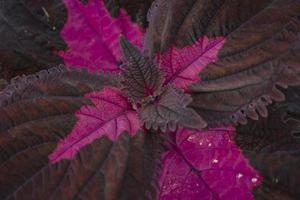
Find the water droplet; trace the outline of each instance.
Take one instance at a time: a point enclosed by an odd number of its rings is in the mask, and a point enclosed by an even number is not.
[[[213,145],[210,143],[207,145],[210,147]]]
[[[191,135],[193,136],[188,137],[188,141],[190,141],[190,142],[194,140],[195,136]]]
[[[242,173],[238,173],[237,176],[237,178],[242,178],[243,176],[243,174]]]
[[[254,177],[251,179],[252,183],[255,183],[259,180],[255,177]]]

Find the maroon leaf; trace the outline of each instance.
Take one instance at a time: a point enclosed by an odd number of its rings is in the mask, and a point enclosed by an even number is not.
[[[9,154],[9,148],[2,149],[3,155],[8,155],[8,157],[0,160],[0,173],[1,177],[0,184],[0,199],[30,199],[33,197],[37,199],[73,199],[77,198],[84,199],[106,200],[111,199],[122,199],[126,200],[135,199],[153,199],[156,195],[157,170],[161,148],[159,142],[158,134],[149,134],[139,133],[132,138],[128,134],[123,134],[114,142],[110,141],[107,137],[102,137],[79,151],[74,160],[70,161],[62,161],[53,165],[47,162],[47,155],[54,146],[52,143],[56,139],[51,135],[56,135],[54,129],[46,131],[40,131],[36,140],[36,145],[32,147],[29,143],[29,138],[19,133],[19,144],[8,142],[5,143],[10,146],[15,145],[12,149],[16,152]],[[2,148],[5,140],[1,139],[0,143]],[[21,144],[29,144],[24,149]]]
[[[176,143],[171,145],[171,150],[166,153],[163,157],[163,169],[160,181],[161,190],[158,197],[159,200],[186,199],[194,200],[199,199],[220,199],[225,200],[240,199],[247,200],[253,199],[251,192],[252,188],[259,185],[261,178],[242,155],[239,149],[230,139],[234,133],[234,129],[229,128],[227,129],[214,129],[206,131],[192,131],[185,129],[178,130],[176,134]]]
[[[287,1],[283,0],[273,1],[266,0],[260,1],[253,0],[239,1],[213,1],[207,2],[192,0],[187,2],[182,0],[174,1],[165,1],[159,0],[154,3],[149,15],[150,22],[146,40],[146,49],[150,56],[156,53],[164,53],[172,50],[174,45],[183,50],[188,48],[203,37],[216,38],[216,36],[226,36],[226,42],[219,52],[217,62],[211,62],[201,73],[202,81],[192,88],[193,105],[191,105],[204,119],[211,126],[227,125],[233,122],[245,124],[248,117],[252,119],[258,119],[259,115],[266,117],[267,113],[266,107],[274,100],[279,101],[284,99],[283,94],[278,90],[278,86],[285,87],[300,84],[299,65],[299,47],[300,41],[298,35],[300,28],[299,14],[300,10],[300,1],[293,0]],[[191,79],[195,80],[193,76],[184,76]],[[184,62],[181,60],[175,59],[175,62]]]
[[[127,131],[131,137],[134,135],[140,127],[140,125],[136,114],[127,100],[118,89],[106,87],[100,92],[94,92],[86,94],[84,98],[90,99],[94,105],[82,107],[76,113],[78,120],[72,131],[65,139],[60,142],[54,152],[49,156],[49,160],[53,163],[57,162],[63,159],[73,159],[74,157],[81,148],[91,143],[96,139],[101,137],[104,135],[108,136],[113,141],[117,139],[122,132]]]
[[[283,93],[279,90],[279,86],[286,88],[286,87],[300,84],[300,62],[299,57],[300,53],[300,49],[297,50],[289,53],[291,55],[283,56],[282,58],[278,57],[278,62],[271,61],[262,65],[239,72],[228,76],[213,80],[203,81],[191,86],[191,90],[193,93],[193,98],[194,102],[191,106],[207,121],[209,121],[211,126],[214,126],[220,124],[227,124],[230,122],[244,124],[248,123],[247,117],[254,120],[258,120],[258,116],[267,117],[268,113],[267,108],[273,101],[283,101],[285,98]]]
[[[147,102],[161,93],[162,85],[164,80],[163,75],[155,63],[154,63],[148,58],[143,56],[137,47],[136,47],[123,37],[120,38],[120,44],[123,50],[123,53],[127,61],[122,69],[122,74],[123,78],[122,85],[126,94],[130,100],[134,103],[138,103]]]
[[[297,23],[297,15],[299,12],[299,2],[296,0],[266,0],[222,1],[180,0],[172,1],[156,0],[153,4],[149,14],[148,20],[150,21],[146,40],[146,48],[151,55],[153,55],[158,52],[166,52],[174,43],[176,47],[181,48],[195,43],[200,37],[207,36],[210,38],[219,36],[226,37],[226,44],[219,54],[223,58],[227,58],[226,60],[234,62],[237,58],[243,56],[247,57],[251,55],[248,50],[251,52],[258,50],[260,46],[268,46],[275,39],[273,36],[278,35],[286,29]],[[280,48],[264,48],[264,54],[257,54],[255,57],[259,55],[261,59],[267,60],[266,54],[267,50],[285,52]],[[238,62],[241,67],[244,63]]]
[[[251,119],[247,125],[240,125],[236,128],[238,133],[235,139],[237,143],[243,150],[248,151],[262,152],[291,151],[296,151],[300,143],[299,133],[300,131],[300,99],[299,95],[300,87],[292,87],[283,92],[286,96],[286,100],[282,102],[277,102],[269,106],[268,105],[269,114],[268,118],[264,118],[257,121]]]
[[[68,10],[68,20],[61,32],[61,35],[68,45],[68,50],[65,52],[60,52],[60,54],[64,59],[64,61],[67,66],[79,68],[85,68],[91,71],[97,71],[114,72],[119,71],[119,65],[121,61],[121,49],[119,45],[119,37],[121,33],[128,39],[139,47],[142,48],[142,37],[143,33],[140,31],[138,26],[132,23],[124,10],[121,10],[118,18],[114,19],[105,8],[103,0],[89,0],[87,4],[82,3],[77,0],[63,0]]]
[[[269,117],[258,121],[251,120],[247,125],[238,127],[237,131],[238,133],[235,138],[236,142],[245,153],[245,156],[250,160],[252,165],[259,169],[264,176],[264,180],[262,186],[255,191],[256,199],[265,199],[269,198],[276,199],[295,199],[299,196],[300,178],[299,169],[300,159],[299,155],[300,141],[299,135],[300,129],[300,106],[299,87],[294,87],[284,91],[287,101],[275,103],[269,106]]]
[[[42,71],[36,74],[20,77],[16,77],[0,94],[0,195],[0,199],[4,199],[13,192],[17,190],[28,181],[48,163],[48,156],[54,149],[58,141],[67,135],[72,129],[76,122],[76,118],[74,114],[80,107],[91,103],[88,99],[84,98],[84,94],[91,92],[95,89],[100,91],[104,85],[115,85],[110,78],[95,74],[89,74],[82,72],[71,71],[60,67]],[[47,181],[46,183],[51,187],[51,183]],[[24,194],[23,198],[29,197]],[[23,190],[25,194],[26,186]],[[30,196],[30,191],[26,194]],[[35,179],[39,179],[38,175]]]
[[[12,78],[17,75],[28,74],[36,72],[42,69],[46,69],[59,64],[63,62],[63,60],[52,52],[65,49],[65,45],[59,34],[60,29],[66,21],[66,10],[61,0],[46,1],[26,0],[10,0],[0,2],[0,73],[0,79],[10,80]]]
[[[244,154],[251,160],[251,164],[263,174],[265,178],[262,186],[254,191],[255,199],[277,199],[279,200],[284,199],[291,200],[298,199],[300,194],[299,189],[300,183],[299,179],[300,175],[299,170],[300,161],[299,157],[300,157],[299,151],[290,152],[284,151],[280,151],[271,153],[267,153],[259,152],[261,153],[253,152],[248,153]]]
[[[147,129],[154,128],[156,131],[159,127],[163,131],[170,130],[175,131],[177,124],[181,126],[190,128],[195,129],[200,129],[206,127],[206,122],[192,109],[186,107],[190,104],[192,100],[189,95],[185,94],[182,90],[174,88],[173,86],[168,86],[159,98],[159,99],[155,100],[153,104],[149,104],[144,106],[139,110],[138,114],[142,124],[144,124]]]
[[[28,76],[18,77],[0,93],[0,199],[72,199],[76,198],[87,199],[151,199],[156,196],[157,174],[161,149],[160,140],[157,133],[150,132],[146,134],[140,132],[131,137],[126,133],[118,136],[115,142],[104,136],[80,150],[72,161],[63,161],[53,164],[49,163],[48,156],[55,148],[58,142],[69,134],[77,121],[75,113],[82,106],[91,104],[90,100],[85,98],[85,94],[90,93],[94,90],[101,91],[104,85],[115,86],[114,77],[108,77],[101,75],[72,71],[59,67]]]

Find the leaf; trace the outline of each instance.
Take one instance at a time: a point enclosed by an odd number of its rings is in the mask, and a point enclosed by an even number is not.
[[[251,120],[247,125],[243,126],[240,125],[237,129],[237,133],[235,140],[240,147],[245,152],[245,156],[250,160],[252,165],[260,171],[264,177],[263,185],[254,192],[256,199],[298,199],[300,194],[298,190],[300,186],[300,175],[298,172],[300,161],[299,156],[300,140],[299,136],[300,126],[300,101],[299,91],[300,87],[292,87],[283,92],[286,94],[286,101],[275,103],[269,106],[269,117],[258,121]]]
[[[297,50],[289,55],[277,58],[277,62],[271,61],[253,68],[248,69],[232,75],[214,80],[203,81],[191,86],[191,91],[193,94],[194,103],[190,106],[195,109],[205,120],[210,122],[210,126],[214,126],[222,124],[227,124],[231,122],[235,124],[247,124],[247,117],[257,121],[259,116],[266,117],[268,116],[267,106],[271,104],[274,101],[283,101],[285,98],[283,93],[279,89],[279,87],[287,88],[287,86],[295,86],[300,84],[300,63],[299,61],[300,49]]]
[[[151,6],[152,1],[154,0],[146,0],[142,1],[138,0],[104,0],[106,6],[112,16],[116,17],[120,14],[119,13],[120,8],[124,8],[127,12],[130,17],[131,15],[131,19],[141,26],[141,27],[146,28],[147,24],[147,14],[148,10]]]
[[[74,114],[80,107],[92,103],[87,99],[83,95],[94,90],[100,90],[106,85],[115,85],[114,81],[110,78],[102,75],[93,74],[89,74],[66,69],[62,67],[56,67],[48,70],[44,70],[32,75],[19,77],[14,78],[11,82],[0,94],[0,195],[0,199],[5,199],[12,191],[16,191],[48,162],[48,156],[54,149],[58,141],[66,136],[72,129],[76,122],[76,118]],[[51,187],[51,183],[43,182]],[[35,178],[39,179],[40,175]]]
[[[269,106],[268,105],[269,114],[268,118],[263,118],[258,121],[254,120],[250,120],[247,125],[238,125],[237,130],[238,134],[236,135],[235,140],[240,147],[245,151],[264,152],[291,151],[296,151],[300,143],[299,133],[300,131],[300,97],[299,95],[300,89],[299,85],[298,87],[292,87],[283,92],[286,96],[286,100],[282,102],[277,102]]]
[[[218,52],[225,42],[225,38],[221,37],[210,39],[207,36],[202,37],[194,44],[181,49],[174,47],[169,48],[167,52],[159,56],[159,62],[160,68],[164,71],[166,75],[166,79],[165,84],[171,83],[180,88],[187,89],[190,84],[197,82],[200,80],[199,74],[208,64],[217,60],[217,56]]]
[[[251,168],[248,162],[243,156],[237,146],[230,140],[234,133],[234,129],[230,128],[223,129],[219,128],[205,131],[193,131],[185,129],[178,130],[176,134],[176,143],[170,145],[172,149],[164,154],[163,159],[163,168],[160,183],[161,188],[158,199],[162,200],[175,199],[231,199],[241,199],[245,200],[253,198],[251,190],[260,184],[261,178],[255,170]]]
[[[76,114],[78,121],[69,135],[66,136],[58,145],[54,152],[49,156],[49,160],[54,163],[64,159],[73,159],[77,152],[83,147],[91,143],[96,139],[106,135],[112,140],[116,140],[121,133],[127,130],[130,136],[135,135],[140,126],[136,113],[132,108],[131,105],[118,89],[109,87],[105,87],[101,92],[92,92],[85,95],[85,98],[90,99],[94,105],[84,106],[77,111]]]
[[[294,30],[293,26],[297,25],[300,3],[296,0],[240,0],[234,1],[216,0],[212,1],[200,0],[191,0],[187,1],[183,0],[170,1],[156,0],[153,4],[148,16],[149,26],[146,39],[146,48],[151,56],[159,52],[165,52],[175,44],[176,47],[181,48],[194,44],[200,37],[208,36],[210,39],[219,36],[226,37],[226,43],[219,54],[222,59],[219,63],[226,61],[230,61],[236,65],[247,67],[260,63],[273,57],[272,53],[268,55],[268,52],[285,52],[286,47],[282,40],[277,38],[286,38],[281,36],[287,36],[287,33]],[[222,70],[224,65],[227,69],[229,65],[212,64]],[[278,48],[269,48],[270,46],[276,47]],[[280,47],[276,46],[280,43]]]
[[[201,73],[201,82],[191,88],[193,103],[191,107],[197,111],[211,127],[223,126],[235,123],[245,124],[249,118],[258,119],[259,115],[266,117],[267,113],[266,106],[273,101],[280,101],[284,99],[283,94],[278,90],[278,86],[286,88],[300,83],[299,37],[300,25],[299,17],[300,7],[300,2],[295,0],[268,0],[258,1],[254,0],[238,1],[207,1],[197,0],[185,1],[181,0],[175,1],[167,1],[157,0],[153,5],[149,15],[149,26],[146,36],[146,50],[150,56],[167,52],[176,47],[183,50],[190,47],[199,40],[206,36],[211,39],[218,37],[226,38],[226,42],[219,52],[215,62],[209,63]],[[175,62],[180,62],[180,59],[175,59]]]
[[[160,147],[159,139],[157,134],[145,134],[141,132],[132,137],[127,134],[121,134],[115,142],[111,141],[105,136],[84,147],[79,151],[74,160],[70,161],[62,161],[55,164],[51,164],[47,162],[47,155],[54,147],[53,143],[56,139],[55,129],[42,129],[40,131],[28,138],[25,133],[19,132],[19,145],[12,141],[6,141],[2,138],[0,142],[3,155],[10,155],[6,158],[0,160],[0,173],[1,177],[0,186],[0,199],[7,199],[37,199],[97,199],[101,200],[116,199],[151,199],[156,196],[158,178],[156,172],[159,165]],[[14,148],[4,148],[4,144],[11,146],[14,145]],[[35,141],[35,145],[31,147],[30,142]],[[29,144],[26,148],[21,145]]]
[[[120,44],[122,48],[124,56],[127,61],[122,69],[122,75],[123,79],[122,84],[124,90],[128,97],[133,103],[137,103],[148,102],[149,98],[153,98],[157,96],[161,93],[162,86],[164,78],[162,73],[152,61],[148,58],[143,56],[137,47],[136,47],[123,37],[120,37]]]
[[[20,0],[0,1],[0,4],[0,75],[0,79],[10,80],[12,78],[18,75],[34,73],[43,69],[47,69],[62,63],[64,61],[59,57],[52,52],[65,49],[65,45],[59,34],[59,30],[63,25],[66,19],[66,10],[61,0],[46,1]]]
[[[109,13],[106,9],[103,1],[93,0],[89,0],[86,5],[76,0],[63,0],[68,10],[68,20],[61,32],[61,35],[68,45],[68,50],[65,52],[60,52],[59,55],[64,58],[65,64],[71,67],[81,68],[85,68],[90,71],[119,72],[119,65],[121,61],[121,49],[119,46],[119,37],[121,33],[129,40],[140,48],[142,47],[142,39],[143,33],[140,31],[138,26],[132,23],[124,10],[121,10],[119,17],[115,19],[111,17]]]
[[[142,124],[144,124],[147,129],[154,128],[156,131],[159,127],[164,133],[168,128],[168,130],[175,131],[177,124],[186,127],[194,129],[200,129],[206,127],[206,122],[192,109],[186,107],[190,104],[192,100],[188,94],[184,94],[183,90],[178,89],[172,86],[168,86],[159,98],[159,99],[155,100],[153,104],[148,104],[144,106],[138,111],[138,115],[140,120]]]
[[[84,94],[88,93],[94,90],[101,90],[105,86],[116,86],[118,82],[116,76],[108,76],[101,74],[90,74],[85,71],[78,71],[67,69],[62,66],[58,67],[54,67],[47,70],[43,70],[35,74],[18,76],[12,79],[10,84],[6,86],[4,90],[0,92],[0,108],[6,110],[1,113],[5,122],[1,127],[3,129],[11,127],[18,121],[30,120],[31,118],[38,117],[40,113],[45,117],[53,112],[59,111],[63,112],[65,108],[61,108],[55,111],[55,106],[51,108],[50,104],[40,105],[39,103],[44,101],[51,103],[62,103],[70,100],[70,106],[72,101],[81,106],[83,102],[87,103],[90,101],[84,98]],[[29,108],[31,105],[32,115],[22,115],[22,108]],[[43,114],[35,111],[34,112],[35,106],[45,106]],[[50,111],[46,110],[48,105],[49,107]],[[13,113],[19,109],[20,112]],[[62,104],[58,106],[66,106]]]
[[[245,155],[251,160],[251,164],[262,173],[264,174],[265,179],[263,183],[262,187],[255,189],[254,194],[256,199],[272,199],[279,200],[283,199],[290,200],[298,199],[300,195],[299,190],[300,183],[299,178],[300,174],[299,173],[300,156],[299,151],[293,152],[281,151],[271,153],[265,153],[261,152],[259,153],[249,152]]]

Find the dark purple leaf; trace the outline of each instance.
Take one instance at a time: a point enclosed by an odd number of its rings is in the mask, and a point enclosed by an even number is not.
[[[245,152],[246,157],[251,160],[251,165],[261,172],[265,176],[264,181],[261,187],[257,188],[254,192],[256,199],[261,199],[265,200],[269,199],[284,200],[294,200],[299,199],[300,195],[299,190],[300,183],[299,179],[300,175],[299,170],[300,161],[299,157],[300,157],[299,151],[293,152],[281,151],[270,153]]]
[[[153,98],[161,94],[162,85],[164,80],[163,74],[158,68],[157,64],[152,62],[149,58],[145,57],[141,54],[140,50],[132,44],[125,38],[121,36],[120,42],[123,52],[124,56],[126,60],[122,68],[122,74],[123,78],[122,85],[124,90],[128,97],[133,103],[137,103],[148,102]]]
[[[300,146],[300,140],[299,136],[300,128],[300,104],[299,87],[293,87],[284,92],[286,96],[286,101],[284,102],[275,103],[269,107],[269,117],[258,121],[251,120],[247,125],[243,126],[240,125],[237,130],[238,133],[235,138],[236,142],[245,153],[245,155],[258,170],[260,170],[264,177],[263,185],[255,191],[255,196],[259,199],[298,199],[300,194],[298,190],[300,186],[300,175],[298,171],[300,162],[299,152]]]
[[[64,62],[53,52],[56,51],[65,49],[65,44],[59,35],[59,31],[62,27],[66,20],[67,14],[64,6],[61,0],[46,1],[38,0],[9,0],[9,1],[0,1],[0,79],[3,78],[9,80],[17,75],[28,74],[36,72],[42,69],[46,69]]]
[[[156,131],[159,127],[163,131],[169,130],[174,131],[177,127],[177,125],[194,129],[200,129],[206,127],[206,122],[192,109],[187,107],[191,102],[192,100],[190,96],[186,94],[184,94],[183,90],[174,88],[173,86],[168,86],[159,98],[152,103],[144,106],[138,111],[139,118],[142,124],[144,124],[147,129],[154,128]]]
[[[87,199],[103,200],[118,199],[122,200],[139,199],[153,199],[156,195],[158,177],[156,172],[159,165],[160,147],[158,136],[157,134],[149,134],[139,133],[131,139],[126,133],[121,135],[114,143],[104,136],[80,150],[73,161],[62,161],[55,164],[51,164],[47,163],[47,154],[49,149],[53,149],[54,145],[51,145],[51,139],[43,131],[38,145],[28,147],[23,150],[16,147],[16,152],[0,162],[1,185],[0,194],[1,198],[24,200],[33,198],[38,199]],[[26,143],[24,136],[22,142]]]
[[[231,122],[235,124],[246,124],[249,118],[254,120],[258,120],[259,116],[266,117],[268,116],[267,106],[271,104],[274,101],[283,101],[285,98],[284,94],[280,91],[279,87],[288,88],[286,87],[300,84],[300,48],[298,49],[294,49],[278,58],[277,56],[277,61],[271,61],[240,72],[213,80],[208,80],[200,82],[191,86],[191,90],[194,102],[191,106],[193,108],[207,121],[209,121],[210,126],[217,126],[221,124],[227,124]]]
[[[150,22],[146,40],[146,49],[150,56],[159,53],[169,51],[173,48],[173,44],[179,48],[187,48],[203,37],[213,38],[217,36],[226,36],[226,42],[219,52],[217,61],[209,63],[201,73],[202,81],[192,87],[193,104],[191,105],[204,119],[211,126],[227,125],[233,122],[243,124],[247,123],[247,118],[258,119],[259,115],[267,117],[267,106],[273,101],[284,101],[284,95],[279,91],[277,86],[285,87],[300,84],[300,62],[299,58],[300,46],[299,32],[300,28],[300,2],[296,0],[267,0],[259,1],[255,0],[237,1],[212,1],[206,2],[199,0],[192,0],[187,2],[182,0],[174,1],[167,1],[157,0],[153,5],[149,15]],[[183,62],[179,60],[174,62]]]
[[[243,150],[259,152],[273,152],[285,150],[292,151],[296,151],[300,143],[300,139],[299,135],[300,129],[300,95],[299,97],[300,87],[293,87],[284,91],[287,99],[283,102],[278,102],[268,106],[269,114],[268,118],[264,118],[257,121],[251,119],[247,125],[240,125],[236,128],[238,133],[235,139],[237,143]]]
[[[93,94],[93,90],[102,91],[103,86],[115,86],[114,77],[108,77],[101,75],[73,71],[61,68],[52,68],[47,71],[42,71],[33,75],[15,78],[0,94],[0,199],[72,199],[76,198],[87,199],[145,199],[155,197],[157,188],[155,183],[158,179],[156,172],[159,162],[161,147],[158,134],[150,132],[146,134],[141,132],[132,137],[127,134],[117,135],[115,143],[105,136],[82,148],[72,161],[63,161],[53,164],[49,162],[48,157],[55,149],[58,143],[70,133],[77,121],[75,114],[78,109],[93,103],[84,96],[88,93]]]
[[[242,0],[229,1],[223,0],[215,0],[211,1],[207,0],[180,0],[172,1],[156,0],[149,13],[148,20],[150,21],[147,33],[146,44],[149,54],[153,55],[158,52],[163,52],[175,44],[177,48],[182,48],[188,45],[194,44],[201,36],[215,37],[220,36],[226,37],[227,42],[219,54],[223,58],[227,58],[226,60],[234,62],[239,57],[250,58],[250,56],[266,60],[267,52],[277,51],[284,52],[283,48],[258,48],[262,46],[268,46],[274,41],[276,34],[278,36],[286,30],[293,31],[291,28],[298,23],[297,15],[299,14],[299,0]],[[257,50],[264,50],[264,54],[258,54],[254,55],[249,53]],[[237,64],[241,66],[245,65],[239,61]],[[276,41],[281,43],[280,40]]]

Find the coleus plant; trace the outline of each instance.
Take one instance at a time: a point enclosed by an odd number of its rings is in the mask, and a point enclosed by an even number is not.
[[[190,9],[199,1],[155,1],[148,15],[149,26],[145,36],[138,26],[133,23],[122,8],[116,18],[112,18],[106,9],[103,1],[89,0],[86,4],[76,0],[63,0],[68,11],[68,20],[61,32],[61,36],[68,45],[68,50],[58,52],[67,67],[57,67],[32,75],[15,78],[0,95],[0,128],[1,164],[0,197],[10,199],[77,199],[250,199],[254,198],[251,192],[253,187],[260,185],[262,178],[249,164],[232,140],[235,134],[234,124],[246,124],[249,119],[258,120],[259,116],[268,117],[267,106],[274,101],[284,101],[284,96],[279,88],[299,84],[299,37],[292,32],[297,32],[297,18],[288,27],[289,33],[284,37],[273,38],[265,47],[281,46],[266,53],[263,49],[251,49],[240,57],[243,61],[240,65],[235,60],[234,53],[240,51],[233,41],[234,36],[228,37],[199,33],[197,29],[191,34],[188,27],[194,27],[195,21],[189,19],[201,14],[198,9]],[[289,15],[293,16],[300,7],[299,3],[290,1]],[[220,54],[232,55],[231,59],[217,59]],[[282,9],[283,4],[277,3],[273,9]],[[273,10],[267,10],[260,15],[268,15]],[[246,48],[248,44],[245,40],[240,46]],[[178,28],[178,21],[183,28]],[[86,70],[79,71],[71,68]]]

